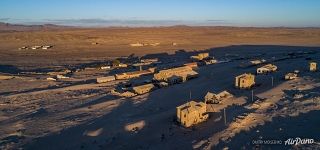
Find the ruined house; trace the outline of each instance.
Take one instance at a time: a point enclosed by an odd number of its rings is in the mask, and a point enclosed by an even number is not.
[[[198,55],[192,56],[191,55],[191,59],[197,60],[200,61],[204,59],[209,57],[209,53],[199,53]]]
[[[173,84],[181,82],[184,82],[192,78],[194,78],[198,76],[198,73],[192,70],[192,68],[187,66],[183,66],[185,67],[171,68],[173,69],[162,70],[158,73],[153,75],[155,80],[168,82],[169,84]]]
[[[315,62],[310,62],[310,71],[317,71],[317,63]]]
[[[285,76],[285,80],[289,80],[296,79],[298,77],[297,73],[287,73]]]
[[[139,95],[144,94],[150,92],[155,89],[155,86],[152,84],[144,84],[146,85],[136,86],[131,89],[135,92],[133,93],[141,94]]]
[[[255,81],[255,77],[254,75],[245,73],[245,74],[240,75],[236,77],[235,78],[235,87],[240,88],[240,89],[251,88],[253,85],[254,87]]]
[[[186,127],[190,127],[201,122],[205,121],[209,116],[206,112],[206,104],[202,102],[199,102],[191,101],[187,103],[177,107],[176,109],[177,111],[177,120],[182,126]]]
[[[104,83],[116,80],[115,76],[109,76],[105,77],[101,77],[96,79],[96,82],[99,83]]]
[[[257,68],[257,74],[260,74],[273,72],[277,70],[277,66],[276,66],[272,64],[268,64],[259,68]]]
[[[205,99],[205,103],[208,104],[216,104],[220,103],[223,99],[225,99],[233,97],[234,96],[227,91],[223,91],[217,94],[209,92],[206,94]]]

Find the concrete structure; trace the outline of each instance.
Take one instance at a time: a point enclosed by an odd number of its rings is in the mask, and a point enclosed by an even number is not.
[[[127,79],[136,78],[140,77],[140,76],[149,74],[152,72],[145,70],[141,71],[137,71],[124,73],[118,74],[115,75],[116,79],[119,80]]]
[[[297,73],[287,73],[285,76],[285,80],[289,80],[296,79],[298,77]]]
[[[32,46],[31,49],[36,50],[34,49],[39,49],[43,46],[41,46],[35,45],[37,46]]]
[[[223,91],[217,94],[208,92],[205,97],[205,103],[208,104],[216,104],[220,103],[222,99],[229,98],[233,97],[234,96],[227,91]]]
[[[149,68],[151,69],[139,71],[129,72],[118,74],[115,75],[115,78],[118,80],[129,79],[133,78],[137,78],[143,75],[146,75],[154,73],[155,69],[154,71],[154,68]]]
[[[22,46],[24,47],[20,47],[19,50],[21,50],[30,49],[26,46]]]
[[[63,75],[56,75],[56,78],[59,79],[65,79],[70,78]]]
[[[198,73],[192,70],[192,68],[187,66],[183,66],[185,67],[171,68],[173,69],[162,70],[158,73],[153,75],[155,80],[168,82],[169,84],[173,84],[181,82],[184,82],[192,78],[194,78],[198,76]]]
[[[208,65],[214,64],[218,62],[216,59],[212,58],[208,58],[204,59],[205,64]]]
[[[146,85],[137,86],[132,88],[132,90],[135,92],[133,93],[141,94],[139,95],[144,94],[150,92],[155,89],[155,86],[152,84],[144,84]]]
[[[253,60],[249,62],[253,65],[256,65],[261,64],[267,61],[263,59],[260,60],[260,59],[256,60]]]
[[[255,76],[251,74],[243,74],[241,75],[240,75],[236,77],[235,78],[235,87],[242,89],[248,88],[252,88],[250,87],[254,86],[255,82]]]
[[[96,79],[96,82],[99,83],[104,83],[116,80],[115,76],[109,76],[105,77],[101,77]]]
[[[161,44],[159,43],[150,43],[149,45],[153,46],[157,46]]]
[[[192,101],[177,107],[176,109],[177,113],[177,120],[182,126],[186,127],[190,127],[201,122],[205,121],[209,116],[210,115],[206,114],[206,104],[202,102],[196,103],[198,102]]]
[[[195,56],[191,56],[191,59],[199,60],[199,61],[209,57],[209,53],[201,53]]]
[[[103,70],[107,69],[111,69],[111,66],[101,66],[100,69]]]
[[[257,68],[257,74],[260,74],[273,72],[277,70],[277,66],[276,66],[272,64],[268,64],[259,68]]]
[[[317,63],[315,62],[310,62],[310,71],[317,71]]]
[[[130,44],[130,46],[135,47],[141,47],[145,45],[142,43],[132,43],[134,44]]]
[[[118,96],[126,97],[130,98],[131,97],[138,95],[137,94],[127,91],[126,92],[120,93],[120,95]]]
[[[197,68],[198,67],[198,63],[197,62],[193,62],[191,63],[185,63],[184,66],[187,66],[193,68]]]
[[[128,65],[123,63],[120,63],[120,65],[119,63],[117,67],[124,68],[128,67]]]
[[[152,59],[141,59],[140,62],[143,63],[155,63],[159,61],[158,58],[154,58]]]
[[[46,50],[52,48],[54,46],[48,45],[44,45],[43,47],[42,45],[42,49]]]

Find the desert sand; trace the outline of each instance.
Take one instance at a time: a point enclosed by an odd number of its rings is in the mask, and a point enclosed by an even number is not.
[[[249,28],[227,27],[198,27],[176,26],[174,27],[142,28],[66,28],[50,30],[18,31],[1,31],[0,36],[0,70],[2,77],[0,81],[0,149],[114,149],[221,149],[225,148],[234,149],[251,149],[257,146],[251,142],[257,138],[285,140],[303,135],[313,139],[317,142],[307,146],[311,148],[319,148],[319,120],[314,115],[319,114],[320,106],[320,95],[319,90],[320,82],[320,72],[308,72],[308,64],[311,59],[320,63],[320,28]],[[200,74],[198,78],[182,83],[159,89],[146,94],[128,98],[113,96],[109,91],[121,82],[135,82],[126,80],[98,84],[93,81],[98,77],[105,76],[119,72],[125,72],[127,69],[103,70],[94,68],[81,70],[67,75],[71,78],[54,81],[45,80],[53,76],[46,73],[66,69],[73,70],[87,66],[95,66],[100,63],[104,63],[119,57],[138,56],[159,58],[164,65],[171,63],[184,62],[189,60],[190,56],[199,52],[208,52],[221,63],[199,67],[196,71]],[[210,113],[210,117],[207,121],[190,128],[184,128],[175,122],[176,107],[190,100],[202,101],[207,92],[218,92],[226,90],[245,103],[226,107],[227,116],[227,124],[224,124],[222,112]],[[255,73],[257,66],[240,67],[239,64],[258,58],[264,59],[278,66],[279,70],[274,73],[266,75],[257,75],[256,82],[260,85],[253,88],[255,99],[251,100],[251,90],[242,90],[234,88],[234,77],[243,73]],[[45,50],[18,50],[20,46],[53,45],[53,49]],[[283,78],[285,74],[300,69],[299,79],[286,81]],[[283,149],[296,148],[292,145],[262,145],[261,148],[272,148]],[[161,43],[157,46],[130,47],[130,43]],[[314,124],[290,126],[293,122],[310,122]],[[291,131],[298,130],[303,130],[306,134]],[[269,134],[273,127],[278,129]],[[274,85],[271,84],[271,76],[274,80]]]

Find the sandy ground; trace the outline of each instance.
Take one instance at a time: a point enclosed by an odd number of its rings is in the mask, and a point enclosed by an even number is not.
[[[42,68],[75,64],[97,61],[102,61],[116,57],[122,56],[126,56],[133,54],[140,56],[148,54],[168,53],[173,54],[178,50],[184,50],[188,51],[199,50],[222,47],[233,45],[272,45],[295,46],[320,46],[320,28],[247,28],[225,27],[196,27],[178,26],[176,27],[142,28],[112,28],[90,29],[69,29],[54,31],[11,32],[0,32],[0,49],[1,65],[9,65],[20,66],[20,69],[29,68]],[[18,50],[19,47],[34,45],[54,45],[53,49],[44,51],[34,50]],[[143,43],[160,43],[160,46],[131,47],[129,44],[138,42]],[[172,43],[178,44],[174,47]],[[91,44],[97,42],[98,45]]]
[[[114,73],[112,71],[98,70],[84,70],[70,75],[70,79],[64,79],[56,81],[47,81],[46,69],[74,67],[84,63],[93,62],[100,62],[114,56],[126,55],[121,53],[112,53],[112,48],[102,40],[95,50],[90,52],[86,49],[92,46],[86,38],[94,31],[98,37],[110,37],[122,39],[125,33],[128,37],[137,38],[131,29],[112,29],[119,30],[120,35],[116,36],[116,31],[110,33],[84,29],[75,31],[71,30],[60,33],[31,33],[27,32],[11,33],[0,33],[1,38],[0,42],[8,42],[8,44],[1,45],[1,55],[2,73],[6,75],[0,82],[0,149],[7,149],[162,149],[239,149],[239,144],[244,150],[258,147],[251,141],[257,138],[274,138],[282,140],[289,138],[303,135],[307,138],[313,138],[318,142],[305,147],[319,148],[319,119],[313,115],[318,114],[320,107],[319,96],[320,72],[311,73],[307,71],[309,59],[320,60],[319,47],[310,47],[319,45],[318,29],[303,30],[299,29],[239,29],[235,28],[207,29],[179,28],[177,32],[192,34],[198,38],[189,38],[190,46],[186,42],[178,47],[150,47],[151,53],[155,53],[165,63],[173,60],[178,61],[185,61],[194,53],[193,48],[210,48],[210,42],[200,38],[212,39],[213,43],[219,43],[214,37],[221,31],[220,38],[225,39],[227,45],[231,43],[242,44],[274,44],[270,45],[251,45],[223,46],[205,50],[218,59],[231,61],[198,68],[199,77],[184,83],[156,90],[150,93],[130,98],[115,97],[110,94],[110,90],[122,81],[116,81],[97,85],[92,79]],[[219,92],[227,89],[235,98],[244,102],[226,107],[227,116],[227,124],[224,124],[224,117],[222,112],[210,113],[210,117],[207,121],[188,129],[179,126],[175,121],[175,108],[180,105],[190,100],[190,90],[192,94],[191,99],[197,101],[203,101],[206,92]],[[255,72],[257,66],[249,67],[238,67],[242,63],[255,58],[263,58],[274,63],[280,69],[276,72],[271,74],[257,76],[256,81],[259,85],[253,89],[255,98],[251,101],[251,90],[240,90],[233,87],[234,77],[245,72]],[[40,40],[48,39],[54,41],[60,41],[51,34],[68,34],[72,34],[64,39],[65,45],[55,43],[56,47],[48,52],[20,52],[16,48],[26,43],[29,35],[34,36],[38,35]],[[301,71],[299,80],[283,81],[283,75],[297,69]],[[66,43],[73,38],[81,44],[84,40],[89,43],[88,47],[77,48]],[[150,29],[136,29],[142,33],[144,38],[163,34],[159,31],[146,32]],[[232,37],[229,42],[227,36],[242,35],[242,32],[247,34],[236,43]],[[261,35],[270,35],[283,33],[287,40],[283,40],[281,35],[267,39]],[[292,126],[287,125],[304,122],[305,118],[314,124]],[[279,124],[283,130],[274,133],[277,137],[271,136],[270,130],[275,127],[279,130]],[[294,146],[276,145],[275,149],[286,149],[295,148]],[[15,44],[10,42],[12,37],[26,38]],[[37,73],[26,74],[22,72],[40,68]],[[295,37],[296,33],[309,37],[309,39]],[[205,42],[198,45],[191,45],[198,39]],[[276,44],[293,45],[309,45],[307,46],[275,46]],[[298,53],[296,57],[287,57],[290,52]],[[259,148],[274,148],[269,145],[258,145]],[[304,129],[305,133],[292,132],[300,128]],[[146,53],[144,48],[138,48],[136,52]],[[173,51],[179,48],[190,49],[185,51]],[[123,46],[129,49],[127,41],[123,41]],[[169,43],[174,38],[163,37]],[[183,41],[189,36],[175,39]],[[271,77],[274,77],[274,86],[271,85]],[[180,34],[167,32],[172,36]],[[129,43],[138,41],[130,39]],[[165,28],[161,30],[171,30],[171,28]],[[254,42],[249,41],[251,35]],[[32,42],[38,38],[30,38]],[[76,55],[68,57],[72,52]],[[65,52],[68,48],[73,51]],[[302,53],[312,51],[316,53]],[[163,56],[163,52],[169,52]],[[75,32],[80,35],[74,36]]]

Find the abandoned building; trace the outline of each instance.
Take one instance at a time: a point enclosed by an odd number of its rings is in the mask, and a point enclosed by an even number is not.
[[[99,83],[104,83],[116,80],[115,76],[109,76],[105,77],[101,77],[96,79],[96,82]]]
[[[259,68],[257,68],[257,74],[260,74],[273,72],[277,70],[277,66],[276,66],[272,64],[268,64]]]
[[[234,96],[227,91],[223,91],[217,94],[209,92],[206,94],[205,99],[205,103],[208,104],[218,104],[224,99],[230,98]]]
[[[155,89],[155,86],[152,84],[144,84],[146,85],[137,86],[132,88],[132,90],[135,92],[133,93],[141,94],[139,95],[144,94],[150,92]]]
[[[209,116],[206,112],[206,104],[202,102],[199,102],[191,101],[187,103],[177,107],[176,109],[177,111],[177,120],[182,126],[186,127],[190,127],[201,122],[205,121]]]
[[[137,71],[123,73],[117,74],[116,73],[115,78],[118,80],[122,80],[126,79],[137,78],[143,75],[146,75],[154,73],[154,70],[150,69],[147,70]]]
[[[192,68],[187,66],[183,66],[185,67],[171,68],[173,69],[162,70],[158,73],[153,75],[155,80],[168,82],[169,84],[173,84],[181,82],[184,82],[190,79],[194,78],[198,76],[198,73],[192,70]]]
[[[285,76],[285,80],[289,80],[296,79],[298,77],[297,73],[287,73]]]
[[[245,73],[245,74],[240,75],[236,77],[235,78],[235,87],[242,89],[250,88],[255,85],[255,77],[254,75]]]
[[[310,62],[310,71],[317,71],[317,63],[315,62]]]
[[[204,59],[209,57],[209,53],[199,53],[198,55],[192,56],[191,55],[191,59],[193,59],[199,61],[200,61]]]

